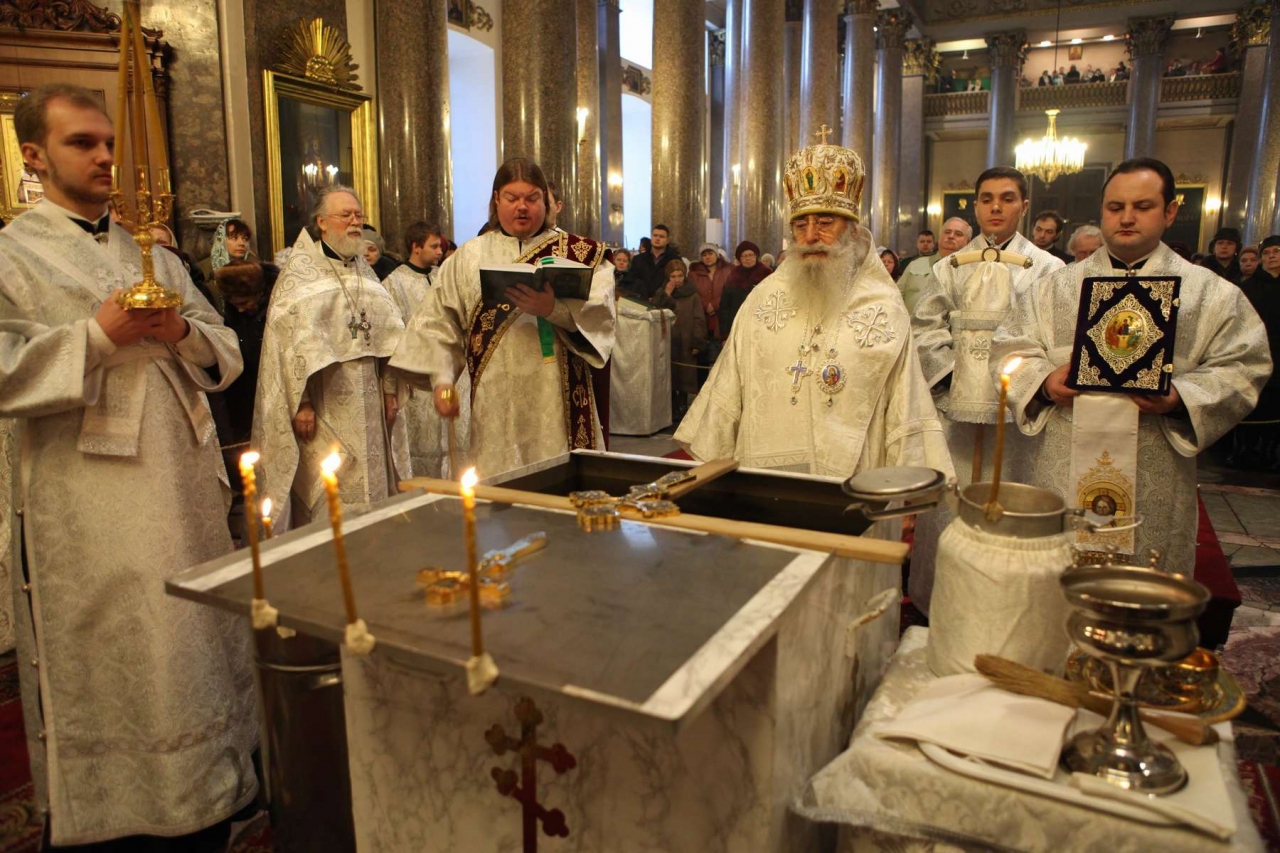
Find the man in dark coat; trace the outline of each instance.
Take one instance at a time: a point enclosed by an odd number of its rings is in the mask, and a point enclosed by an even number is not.
[[[670,242],[669,229],[665,224],[654,224],[651,233],[652,250],[648,253],[638,253],[632,260],[631,269],[626,281],[626,289],[648,301],[660,287],[664,286],[666,278],[664,272],[665,267],[668,262],[681,256],[677,247]]]

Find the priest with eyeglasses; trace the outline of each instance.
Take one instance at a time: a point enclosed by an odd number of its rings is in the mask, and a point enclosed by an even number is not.
[[[399,415],[401,383],[386,366],[405,332],[400,308],[363,258],[363,209],[353,189],[336,185],[322,189],[310,216],[320,239],[301,231],[273,291],[264,334],[251,445],[260,452],[259,492],[275,499],[274,519],[277,530],[305,523],[324,511],[325,493],[320,464],[335,448],[341,460],[338,475],[342,504],[357,507],[395,495],[398,481],[412,476],[406,425]]]
[[[740,311],[720,357],[675,436],[699,460],[734,457],[745,467],[767,468],[843,478],[862,470],[894,465],[928,466],[951,474],[952,467],[937,415],[911,339],[910,318],[897,287],[878,258],[870,231],[858,225],[858,210],[865,174],[861,158],[852,150],[824,143],[805,148],[790,158],[784,180],[794,242],[782,265],[753,289]]]

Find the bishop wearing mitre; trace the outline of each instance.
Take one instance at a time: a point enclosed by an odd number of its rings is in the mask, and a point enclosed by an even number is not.
[[[115,297],[143,277],[140,247],[109,215],[115,130],[93,91],[55,83],[26,94],[13,119],[24,160],[40,177],[45,199],[0,231],[0,417],[15,419],[19,449],[14,465],[15,536],[23,545],[14,578],[23,713],[36,801],[48,818],[49,838],[58,847],[120,839],[118,850],[142,849],[141,834],[173,837],[172,849],[197,850],[226,839],[229,818],[254,798],[257,788],[252,758],[258,731],[248,636],[241,620],[165,594],[165,581],[192,567],[232,552],[226,517],[230,494],[206,393],[224,390],[243,370],[235,335],[196,289],[175,254],[155,250],[154,279],[182,296],[182,307],[125,311]]]
[[[849,149],[823,143],[806,148],[789,158],[784,180],[794,243],[776,272],[757,284],[740,310],[722,354],[675,435],[698,460],[734,457],[743,465],[841,477],[866,469],[899,465],[927,466],[951,473],[951,464],[937,415],[911,339],[910,320],[897,287],[878,258],[870,232],[857,223],[865,172],[861,158]]]
[[[603,449],[603,438],[588,367],[603,367],[613,349],[615,322],[612,265],[604,259],[604,245],[557,229],[548,207],[549,189],[540,166],[526,158],[514,158],[501,165],[494,179],[490,201],[489,231],[461,246],[440,268],[438,279],[411,320],[391,365],[434,391],[437,411],[450,418],[459,412],[455,384],[464,371],[470,379],[470,460],[483,476],[492,476],[579,448]],[[517,263],[533,263],[549,257],[566,258],[594,268],[588,299],[557,298],[549,287],[539,292],[524,284],[506,290],[504,300],[482,300],[481,267]]]
[[[405,421],[397,417],[402,388],[387,364],[405,329],[400,309],[363,258],[363,209],[353,189],[336,185],[320,191],[310,219],[319,233],[318,241],[302,230],[273,290],[263,340],[251,444],[260,452],[259,486],[262,494],[274,497],[276,529],[299,525],[313,519],[326,502],[320,463],[335,449],[342,461],[337,471],[342,504],[356,507],[395,495],[397,482],[412,475]]]

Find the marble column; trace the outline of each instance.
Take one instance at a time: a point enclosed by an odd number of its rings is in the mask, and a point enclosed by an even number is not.
[[[1163,51],[1174,20],[1173,16],[1160,17],[1132,18],[1126,40],[1126,49],[1131,59],[1132,72],[1129,87],[1129,113],[1124,152],[1125,159],[1155,155],[1157,123],[1163,66]]]
[[[730,253],[743,238],[743,224],[741,202],[741,130],[742,119],[741,100],[743,58],[742,49],[742,20],[745,0],[725,0],[725,88],[724,115],[725,139],[723,165],[724,202],[722,212],[724,224],[724,246]]]
[[[549,179],[563,189],[577,186],[575,169],[577,141],[576,96],[576,0],[502,0],[503,159],[524,156],[536,161]],[[578,227],[572,206],[567,204],[558,225],[568,231],[575,231]]]
[[[1265,97],[1241,97],[1238,102],[1232,132],[1221,211],[1221,225],[1246,230],[1248,198]],[[1252,5],[1238,12],[1236,27],[1242,39],[1241,74],[1241,93],[1266,93],[1270,34],[1270,9],[1263,5]]]
[[[724,206],[725,121],[725,98],[726,94],[725,53],[726,30],[714,30],[708,34],[709,68],[709,102],[708,119],[709,125],[707,158],[708,172],[708,185],[707,198],[710,218],[724,220]]]
[[[1280,85],[1280,39],[1272,38],[1268,47],[1266,77],[1261,91],[1263,100],[1257,144],[1253,158],[1254,164],[1249,190],[1247,219],[1244,234],[1246,241],[1256,243],[1265,237],[1277,233],[1276,227],[1280,219],[1280,206],[1276,202],[1278,170],[1280,170],[1280,92],[1275,91]],[[1280,33],[1280,0],[1270,0],[1270,32]]]
[[[598,124],[600,138],[599,157],[599,173],[602,177],[601,186],[601,238],[608,243],[619,246],[624,242],[623,154],[621,104],[622,92],[622,68],[620,56],[619,11],[619,0],[598,0],[597,10],[599,87]]]
[[[843,0],[804,0],[803,21],[803,45],[800,81],[800,138],[802,147],[815,141],[814,133],[824,124],[834,129],[839,126],[839,96],[838,23]]]
[[[787,0],[783,65],[785,81],[783,112],[785,118],[782,144],[787,156],[796,150],[803,137],[801,126],[801,83],[803,56],[802,0]]]
[[[573,190],[565,189],[565,208],[572,210],[578,234],[597,240],[602,233],[600,184],[600,126],[599,122],[600,78],[598,55],[598,0],[576,0],[577,62],[576,74],[577,90],[577,184]]]
[[[868,172],[862,201],[863,223],[867,222],[866,212],[873,197],[874,178],[872,165],[874,80],[876,43],[875,36],[877,0],[848,0],[844,22],[846,29],[845,58],[842,81],[843,114],[842,119],[842,144],[860,155]]]
[[[931,38],[906,41],[904,49],[901,122],[898,227],[893,244],[905,248],[914,246],[918,231],[926,227],[926,201],[927,188],[925,184],[926,164],[924,128],[924,97],[926,83],[936,79],[941,60]]]
[[[683,0],[655,0],[653,42],[652,169],[652,208],[654,221],[667,224],[676,245],[689,257],[704,240],[706,211],[703,195],[704,90],[701,84],[704,73],[705,11],[701,5]]]
[[[783,103],[783,80],[777,69],[782,68],[783,46],[777,35],[785,25],[784,5],[778,0],[742,0],[741,48],[744,59],[741,76],[739,133],[741,173],[740,182],[741,234],[759,245],[763,252],[778,253],[783,237],[784,197],[781,184],[781,172],[784,164],[782,111]]]
[[[378,0],[375,7],[380,177],[380,231],[389,250],[403,256],[403,238],[407,225],[422,219],[439,223],[446,233],[452,232],[452,171],[449,126],[449,85],[446,5],[431,0]]]
[[[901,9],[881,10],[877,16],[877,64],[875,76],[874,151],[874,182],[870,226],[874,239],[882,244],[893,241],[898,228],[899,169],[901,126],[903,63],[905,36],[913,22],[911,14]]]
[[[986,39],[991,60],[991,83],[989,115],[990,120],[986,162],[986,168],[1014,165],[1015,130],[1014,121],[1017,104],[1017,91],[1027,48],[1024,30],[1012,30],[988,34]]]

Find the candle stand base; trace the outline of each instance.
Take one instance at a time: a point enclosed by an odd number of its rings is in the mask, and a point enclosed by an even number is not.
[[[182,295],[153,283],[149,285],[145,282],[141,282],[121,293],[118,298],[118,303],[127,310],[152,310],[182,307],[183,303]]]

